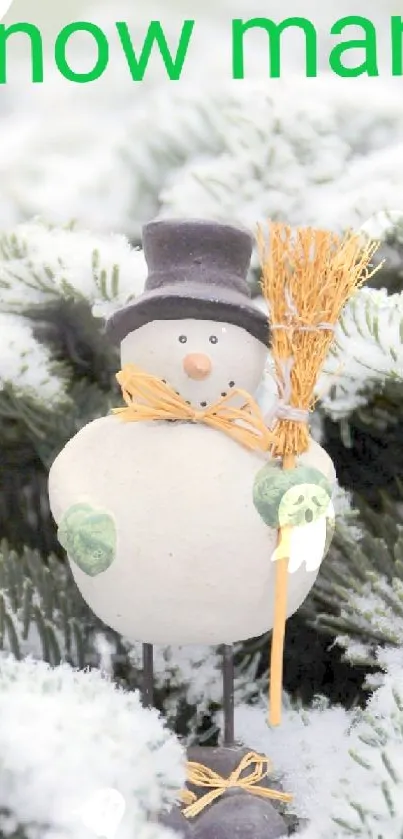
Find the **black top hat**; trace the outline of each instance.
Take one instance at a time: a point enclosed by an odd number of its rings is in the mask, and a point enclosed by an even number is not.
[[[154,320],[196,319],[230,323],[243,328],[268,347],[269,340],[269,323],[266,315],[254,306],[246,278],[250,264],[253,242],[251,235],[245,230],[226,224],[203,220],[175,220],[155,220],[143,226],[143,249],[149,271],[144,292],[132,303],[114,313],[106,322],[106,332],[114,343],[119,344],[129,333]]]

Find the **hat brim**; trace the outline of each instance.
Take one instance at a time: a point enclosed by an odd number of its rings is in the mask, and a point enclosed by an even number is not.
[[[118,346],[128,334],[155,320],[181,320],[185,319],[206,320],[231,324],[244,329],[269,348],[270,340],[270,329],[268,317],[243,295],[233,290],[220,287],[192,284],[165,286],[142,294],[131,304],[116,312],[107,320],[105,330],[110,340]]]

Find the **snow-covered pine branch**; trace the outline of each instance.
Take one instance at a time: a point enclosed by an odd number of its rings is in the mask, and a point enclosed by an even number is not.
[[[80,817],[80,811],[91,796],[99,790],[113,788],[124,797],[126,808],[118,834],[127,839],[170,839],[174,835],[162,828],[151,824],[158,814],[173,805],[184,782],[185,770],[183,750],[175,736],[164,727],[156,711],[142,708],[139,693],[127,692],[117,688],[97,671],[81,672],[72,670],[67,664],[52,668],[44,662],[21,661],[2,655],[0,661],[0,822],[3,837],[12,835],[18,827],[28,834],[55,839],[86,839],[89,831]]]
[[[381,650],[399,649],[403,643],[403,520],[401,504],[384,500],[385,507],[380,512],[361,504],[360,516],[350,524],[343,516],[337,520],[335,537],[328,556],[323,563],[319,576],[306,608],[309,619],[320,629],[336,637],[338,643],[345,651],[346,658],[354,665],[365,665],[370,671],[379,665]]]
[[[3,189],[0,204],[0,222],[25,220],[38,212],[53,223],[64,224],[74,217],[81,225],[100,231],[121,231],[138,240],[141,224],[158,213],[173,215],[189,215],[189,208],[197,206],[199,216],[237,220],[251,225],[269,216],[297,224],[311,223],[337,229],[360,224],[374,212],[399,205],[402,188],[400,169],[396,164],[403,140],[403,118],[400,106],[400,90],[378,79],[378,96],[367,96],[372,80],[355,80],[354,86],[326,73],[315,80],[315,97],[310,83],[296,75],[268,87],[266,83],[247,79],[240,85],[215,79],[194,85],[146,85],[139,97],[116,96],[116,84],[91,99],[91,108],[82,92],[58,85],[51,86],[41,107],[15,115],[3,125],[3,142],[8,144],[0,168]],[[58,121],[49,118],[56,104],[61,117]],[[99,131],[99,125],[108,125],[107,130]]]
[[[47,563],[38,552],[26,548],[20,553],[12,550],[4,540],[0,543],[0,649],[9,651],[18,659],[28,656],[56,665],[66,660],[73,665],[83,668],[98,661],[94,654],[96,633],[105,628],[84,603],[72,577],[69,567],[54,556],[47,557]]]
[[[388,296],[386,289],[372,289],[364,287],[357,292],[344,310],[336,332],[334,345],[329,353],[316,389],[323,409],[332,419],[340,419],[346,417],[356,408],[366,404],[374,391],[381,391],[386,380],[399,382],[403,385],[403,293]]]
[[[389,296],[386,290],[362,287],[345,307],[336,329],[334,342],[329,352],[315,389],[319,409],[334,420],[345,419],[356,409],[367,404],[373,393],[381,392],[386,382],[395,382],[403,386],[403,292]],[[271,359],[269,359],[265,382],[259,394],[259,400],[265,410],[269,410],[275,396],[275,389],[273,384],[274,370]],[[256,298],[257,305],[266,309],[263,298]]]
[[[177,723],[180,714],[186,708],[190,711],[187,729],[187,741],[191,743],[198,739],[195,735],[204,718],[211,716],[213,705],[217,709],[222,707],[223,693],[222,658],[219,648],[199,645],[154,647],[154,672],[156,689],[164,694],[164,714],[172,725]],[[250,657],[246,655],[242,645],[238,643],[235,647],[235,658],[241,658],[242,664],[235,667],[235,702],[240,703],[248,703],[258,692],[261,680],[257,680],[257,671],[260,660],[260,650]],[[142,662],[142,649],[139,645],[128,645],[129,658],[132,664],[137,670],[141,670]],[[212,725],[218,730],[220,726],[218,721]],[[216,733],[211,728],[210,735]],[[268,677],[264,674],[263,681]]]
[[[78,229],[71,225],[60,228],[55,228],[39,220],[33,220],[1,235],[0,240],[0,311],[22,313],[31,312],[61,300],[85,301],[91,306],[95,318],[107,315],[110,310],[124,304],[143,289],[146,273],[146,267],[142,252],[130,247],[126,237],[119,235],[99,235]]]
[[[0,364],[0,413],[4,414],[7,404],[10,412],[12,412],[11,403],[21,397],[26,397],[33,402],[38,401],[38,395],[50,405],[57,403],[65,397],[64,387],[65,383],[61,375],[63,368],[52,359],[50,350],[36,340],[31,322],[25,317],[15,314],[6,314],[0,311],[0,329],[1,341]]]
[[[355,836],[365,839],[396,839],[400,836],[403,819],[403,660],[401,650],[388,664],[382,683],[372,695],[365,711],[355,710],[348,712],[340,707],[330,707],[320,697],[311,709],[285,708],[283,726],[269,731],[265,717],[265,699],[259,707],[241,706],[236,710],[236,723],[240,738],[251,747],[268,755],[276,771],[281,775],[283,788],[295,795],[290,808],[299,818],[301,828],[305,819],[307,827],[299,832],[300,839],[344,839]]]
[[[81,403],[79,382],[72,391],[71,361],[78,362],[74,345],[69,359],[67,350],[63,354],[63,362],[54,357],[55,349],[51,342],[40,340],[43,331],[60,341],[74,344],[74,326],[80,334],[81,343],[93,348],[95,355],[107,355],[110,351],[102,337],[103,317],[143,290],[146,268],[142,252],[130,247],[126,238],[118,235],[101,236],[71,227],[55,228],[35,219],[0,235],[0,319],[2,350],[0,354],[0,418],[5,421],[11,418],[23,425],[34,438],[54,436],[56,428],[48,429],[49,411],[59,413],[59,426],[70,420],[74,423],[77,406]],[[97,382],[86,382],[85,405],[97,407],[100,396],[96,390]],[[100,362],[104,378],[109,365]]]

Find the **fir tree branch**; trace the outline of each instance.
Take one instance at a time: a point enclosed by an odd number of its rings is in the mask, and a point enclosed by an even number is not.
[[[37,551],[26,549],[20,554],[10,548],[3,539],[0,548],[0,649],[10,650],[18,660],[29,654],[55,665],[67,661],[82,668],[95,660],[94,634],[105,629],[85,604],[75,584],[68,566],[54,556],[49,556],[46,563]]]
[[[397,648],[403,644],[403,521],[402,505],[383,496],[383,509],[376,511],[361,499],[359,524],[362,528],[360,537],[343,522],[337,522],[334,542],[322,566],[318,580],[304,608],[309,622],[318,629],[333,636],[343,648],[349,661],[370,668],[379,666],[379,646]]]

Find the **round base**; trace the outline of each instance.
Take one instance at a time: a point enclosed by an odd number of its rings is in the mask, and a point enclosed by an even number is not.
[[[288,828],[285,821],[276,808],[276,803],[238,788],[234,788],[227,791],[194,818],[186,818],[179,806],[161,818],[159,822],[180,832],[187,839],[278,839],[288,836]],[[234,745],[234,747],[193,747],[188,749],[188,760],[205,766],[227,779],[239,765],[242,759],[251,750]],[[281,789],[279,783],[266,777],[258,786],[279,790]],[[188,788],[195,793],[199,800],[210,790],[188,784]]]

